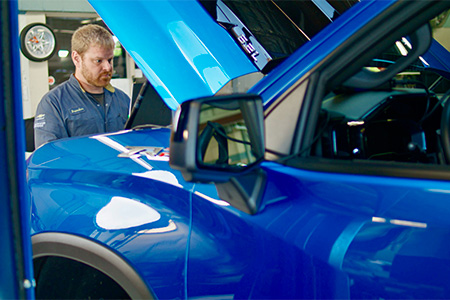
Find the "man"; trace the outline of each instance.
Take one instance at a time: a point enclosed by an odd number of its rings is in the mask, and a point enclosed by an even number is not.
[[[71,75],[69,79],[44,95],[37,108],[34,125],[35,139],[36,148],[49,141],[69,137],[91,134],[113,132],[123,129],[129,113],[130,99],[123,91],[116,89],[110,85],[113,69],[113,60],[115,43],[110,33],[103,27],[96,25],[85,25],[76,30],[72,37],[72,60],[75,66],[75,73]]]

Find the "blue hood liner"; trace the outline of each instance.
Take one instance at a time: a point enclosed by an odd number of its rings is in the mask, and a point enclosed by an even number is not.
[[[439,43],[433,39],[432,43],[428,51],[422,56],[429,65],[427,68],[432,70],[444,77],[450,80],[450,53]]]
[[[176,109],[180,103],[193,98],[213,95],[232,79],[253,72],[257,72],[256,68],[227,33],[225,29],[218,25],[197,1],[161,0],[154,1],[144,0],[120,1],[88,0],[106,24],[117,37],[161,97],[172,110]]]

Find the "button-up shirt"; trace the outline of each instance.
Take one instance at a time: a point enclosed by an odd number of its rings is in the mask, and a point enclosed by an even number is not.
[[[123,129],[129,114],[130,99],[124,92],[109,85],[104,88],[104,98],[103,105],[97,102],[92,95],[91,95],[84,90],[72,73],[69,79],[47,93],[42,99],[38,105],[34,122],[35,142],[36,148],[45,143],[57,139],[92,134],[112,132]]]

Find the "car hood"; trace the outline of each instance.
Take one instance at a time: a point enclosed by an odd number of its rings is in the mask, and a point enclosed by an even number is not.
[[[89,0],[91,4],[118,39],[168,106],[174,110],[183,101],[199,97],[213,95],[232,79],[256,71],[256,68],[224,28],[217,24],[197,1],[169,1],[161,0],[155,1],[141,0],[108,2],[103,0]]]
[[[102,18],[105,23],[117,37],[169,108],[174,110],[184,101],[196,98],[214,95],[232,79],[254,72],[266,73],[320,31],[351,6],[358,1],[352,0],[344,7],[334,9],[329,3],[337,2],[315,0],[295,2],[285,1],[285,4],[301,3],[310,7],[303,7],[305,14],[314,17],[306,22],[311,24],[300,29],[304,37],[298,35],[298,29],[291,28],[292,11],[299,7],[287,6],[280,10],[282,16],[277,16],[277,10],[269,9],[266,14],[259,3],[270,3],[266,1],[258,2],[253,1],[245,2],[221,0],[211,1],[148,0],[114,1],[114,6],[103,0],[89,0],[92,6]],[[450,79],[450,54],[434,40],[431,48],[424,56],[425,66]],[[258,11],[250,17],[226,12],[229,7],[243,4],[247,11]],[[266,28],[256,26],[259,33],[247,29],[254,25],[263,23],[269,19],[277,26]],[[297,59],[291,59],[283,68],[278,68],[278,73],[288,73],[293,61],[297,64]],[[264,78],[258,83],[271,85],[270,78]],[[358,3],[358,7],[370,6],[373,1]],[[264,95],[265,98],[272,98],[276,95]],[[294,56],[301,56],[301,48]],[[309,44],[320,43],[318,39]],[[324,5],[330,11],[327,15]],[[244,20],[248,27],[240,22]],[[313,44],[305,48],[314,48]]]
[[[64,182],[70,185],[78,183],[83,185],[96,186],[99,190],[117,188],[117,183],[134,181],[138,178],[167,184],[174,188],[192,191],[194,187],[198,194],[214,201],[219,199],[215,186],[207,184],[196,184],[185,181],[180,172],[172,169],[169,164],[169,140],[171,129],[164,127],[135,130],[125,130],[117,132],[86,136],[75,137],[57,140],[43,145],[29,157],[27,161],[28,183],[38,185],[48,183]]]
[[[110,171],[123,172],[127,175],[144,172],[156,169],[164,169],[166,167],[164,162],[168,162],[168,153],[170,128],[151,128],[149,129],[137,130],[129,131],[125,130],[112,133],[108,133],[82,137],[75,137],[64,139],[60,139],[43,145],[39,148],[46,151],[35,151],[28,161],[29,168],[42,167],[56,169],[66,169],[100,171]],[[76,165],[69,165],[70,162],[76,162]]]
[[[264,1],[207,0],[189,1],[169,0],[147,1],[149,0],[114,1],[113,5],[103,0],[89,0],[93,7],[132,57],[161,97],[172,110],[184,101],[198,97],[214,95],[232,79],[251,73],[258,72],[266,74],[350,7],[360,0],[348,0],[344,2],[329,0],[286,1],[282,0]],[[231,87],[234,92],[245,91],[251,82]],[[255,76],[257,81],[262,76]]]
[[[440,44],[435,40],[433,40],[428,52],[423,55],[424,61],[424,65],[425,67],[435,71],[437,73],[450,80],[450,53]]]

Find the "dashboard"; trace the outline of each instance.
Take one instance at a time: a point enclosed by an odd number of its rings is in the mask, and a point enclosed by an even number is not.
[[[442,106],[435,94],[418,89],[393,89],[385,91],[371,91],[351,93],[333,93],[324,99],[319,120],[319,125],[316,133],[317,141],[312,149],[313,155],[329,158],[344,159],[359,159],[442,164],[442,153],[440,145],[440,118],[442,111]]]

